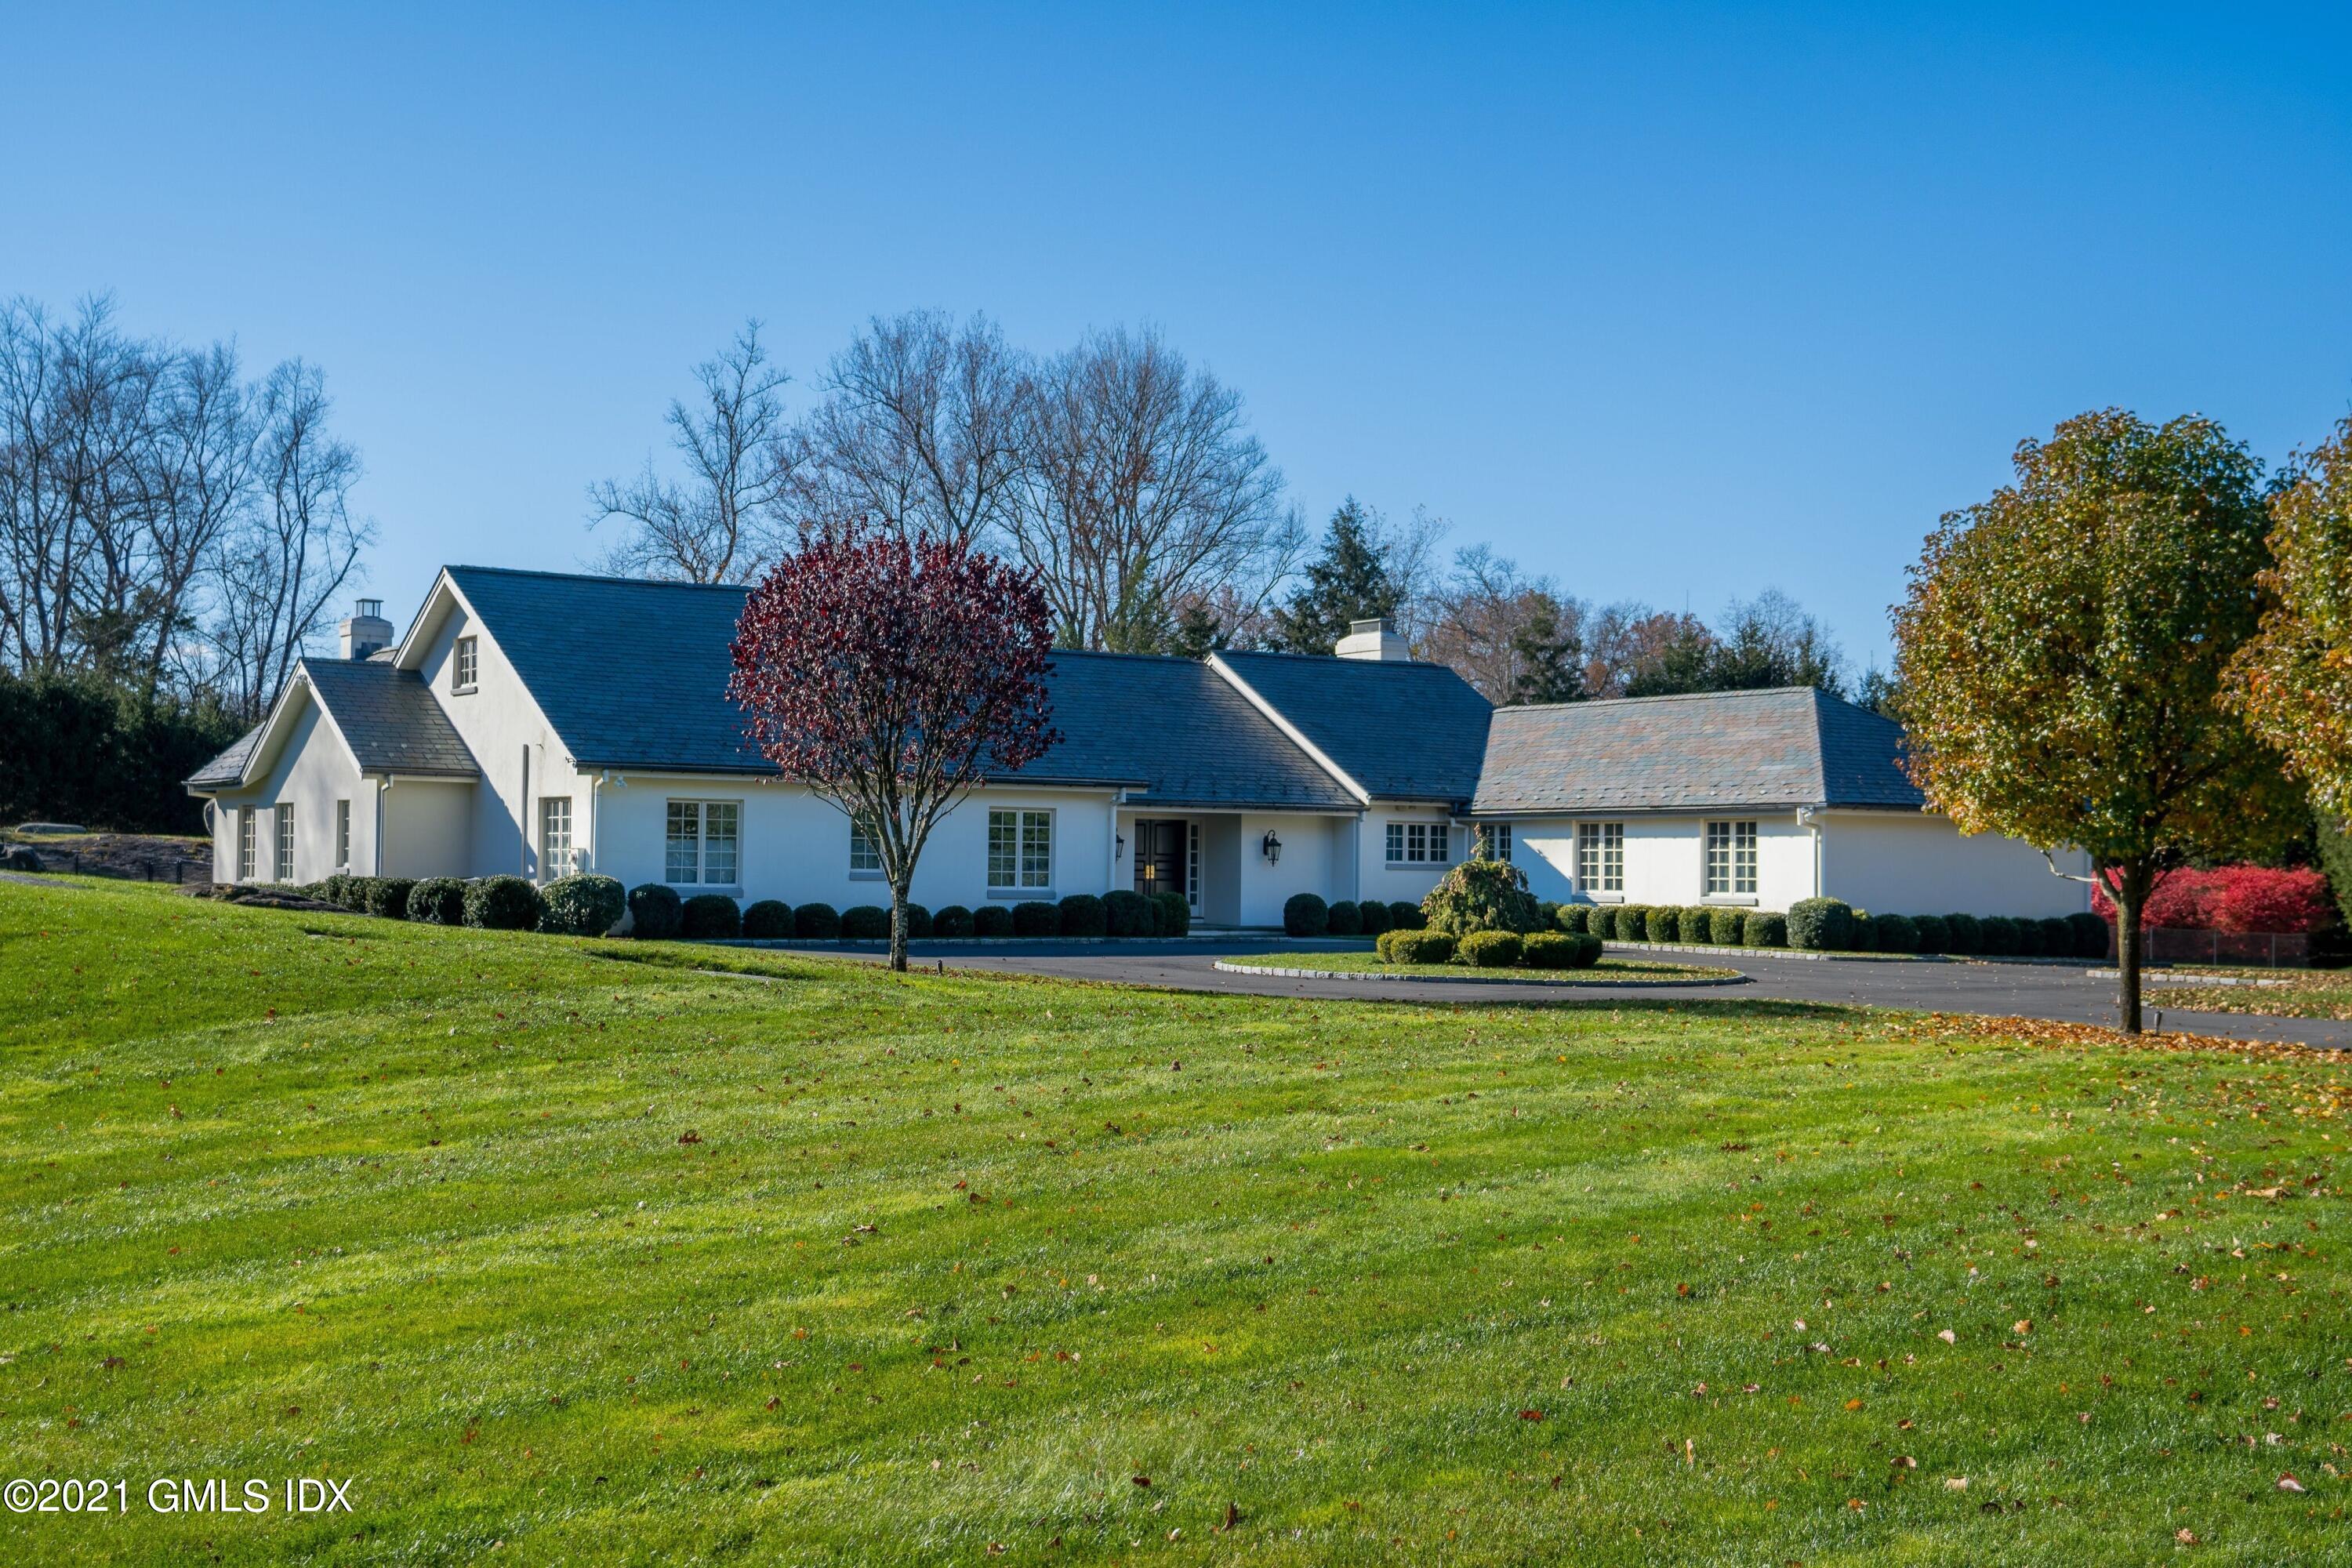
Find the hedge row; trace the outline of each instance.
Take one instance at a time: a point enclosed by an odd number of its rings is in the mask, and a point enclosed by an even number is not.
[[[1564,931],[1596,934],[1606,940],[1763,948],[1786,946],[1803,950],[2102,958],[2107,951],[2107,923],[2091,913],[2040,919],[2009,917],[1871,915],[1835,899],[1801,900],[1785,914],[1713,907],[1560,904],[1554,909],[1555,923]]]
[[[1282,918],[1286,933],[1295,937],[1381,935],[1386,932],[1421,931],[1427,921],[1420,904],[1401,900],[1391,902],[1343,900],[1328,903],[1313,893],[1298,893],[1286,900]]]
[[[1375,946],[1384,962],[1401,965],[1432,965],[1450,963],[1481,968],[1523,967],[1547,969],[1585,968],[1597,963],[1603,950],[1601,938],[1588,933],[1538,932],[1522,935],[1501,931],[1475,931],[1460,937],[1424,929],[1393,929],[1381,935]]]

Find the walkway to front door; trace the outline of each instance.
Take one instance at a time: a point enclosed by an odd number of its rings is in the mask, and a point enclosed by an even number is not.
[[[1133,858],[1135,891],[1148,895],[1166,891],[1186,893],[1186,822],[1176,819],[1139,819],[1133,823],[1135,839]]]

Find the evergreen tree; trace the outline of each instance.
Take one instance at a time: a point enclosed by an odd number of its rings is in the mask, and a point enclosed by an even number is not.
[[[1207,605],[1196,599],[1187,605],[1175,619],[1165,638],[1163,651],[1181,657],[1199,660],[1228,646],[1227,634]]]
[[[1580,637],[1562,629],[1556,604],[1548,593],[1534,595],[1526,617],[1513,633],[1509,642],[1518,668],[1507,699],[1512,704],[1552,703],[1582,700],[1587,695],[1580,666],[1583,649]]]
[[[1307,582],[1273,616],[1273,647],[1292,652],[1329,654],[1354,621],[1392,616],[1399,608],[1402,594],[1386,566],[1368,510],[1349,495],[1332,515],[1321,556],[1306,568]]]

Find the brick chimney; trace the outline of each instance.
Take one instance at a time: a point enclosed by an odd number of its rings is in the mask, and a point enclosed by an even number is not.
[[[355,614],[340,624],[341,656],[348,660],[362,659],[393,643],[394,627],[381,615],[382,600],[363,597],[357,602]]]
[[[1339,658],[1377,661],[1410,661],[1411,654],[1406,641],[1397,634],[1391,619],[1382,618],[1351,621],[1349,633],[1336,644],[1335,652]]]

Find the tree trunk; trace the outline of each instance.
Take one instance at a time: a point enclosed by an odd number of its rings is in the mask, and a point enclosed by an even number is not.
[[[894,880],[891,885],[892,902],[888,952],[888,967],[892,972],[905,973],[908,968],[907,934],[908,914],[908,889],[904,880]]]
[[[2123,1033],[2136,1036],[2142,1032],[2141,986],[2143,934],[2140,922],[2153,876],[2147,863],[2142,861],[2120,868],[2113,893],[2116,912],[2119,1026]]]

